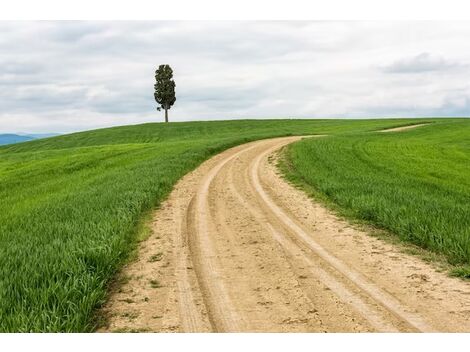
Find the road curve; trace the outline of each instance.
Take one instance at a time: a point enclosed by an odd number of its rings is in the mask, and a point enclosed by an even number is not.
[[[257,332],[401,332],[470,331],[470,287],[468,283],[448,277],[416,257],[405,254],[400,248],[380,240],[339,218],[284,181],[279,175],[275,166],[278,150],[301,137],[286,137],[253,142],[230,149],[206,162],[179,182],[168,199],[156,213],[151,237],[141,244],[138,260],[125,268],[123,274],[131,278],[111,296],[104,310],[108,318],[104,331]],[[162,260],[149,260],[156,251],[162,254]],[[158,288],[148,283],[159,281]]]

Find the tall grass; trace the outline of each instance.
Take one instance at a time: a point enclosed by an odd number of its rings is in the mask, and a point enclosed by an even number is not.
[[[404,240],[445,255],[451,264],[468,266],[470,262],[470,119],[438,121],[432,124],[408,131],[384,133],[357,133],[346,136],[335,136],[318,139],[304,140],[289,147],[287,155],[292,168],[288,169],[288,176],[336,204],[345,215],[364,220],[395,233]],[[470,274],[469,270],[460,270],[459,274],[466,276]]]
[[[144,213],[157,205],[168,195],[176,181],[207,158],[224,149],[250,140],[292,134],[347,134],[406,124],[411,120],[373,120],[351,121],[329,120],[281,120],[206,122],[136,125],[90,131],[19,144],[0,148],[0,331],[8,332],[29,331],[91,331],[95,327],[92,318],[94,310],[105,300],[107,284],[124,261],[136,242],[136,226]]]

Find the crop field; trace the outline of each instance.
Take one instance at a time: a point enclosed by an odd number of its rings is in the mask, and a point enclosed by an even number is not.
[[[383,133],[357,133],[304,140],[288,147],[286,171],[289,178],[298,183],[315,197],[325,199],[347,216],[365,221],[392,232],[404,240],[444,255],[451,264],[456,265],[454,274],[470,278],[470,249],[470,119],[454,119],[445,121],[439,121],[407,131]]]
[[[0,147],[0,331],[7,332],[29,331],[91,331],[95,328],[94,311],[105,301],[108,283],[130,255],[138,239],[139,226],[145,213],[157,206],[167,196],[178,179],[211,156],[229,147],[252,140],[283,135],[332,134],[351,136],[312,142],[303,142],[293,149],[293,159],[301,174],[310,175],[300,160],[311,161],[311,171],[321,167],[322,155],[310,149],[325,148],[325,158],[340,165],[345,155],[332,149],[364,138],[363,132],[414,123],[418,120],[265,120],[135,125],[90,131]],[[459,122],[458,128],[443,124],[435,132],[447,132],[448,137],[457,132],[463,141],[459,147],[450,141],[451,151],[444,149],[441,159],[434,160],[434,154],[428,156],[433,165],[426,189],[432,198],[434,184],[443,185],[436,202],[445,198],[446,193],[452,195],[445,204],[432,203],[432,209],[451,211],[453,229],[462,230],[465,224],[457,218],[458,214],[468,214],[468,167],[461,166],[459,172],[453,171],[450,157],[468,161],[468,145],[464,149],[465,123]],[[466,234],[449,231],[449,221],[437,217],[433,224],[452,237],[440,237],[445,243],[435,243],[436,248],[448,248],[460,254],[456,258],[463,261],[469,253],[449,244]],[[427,132],[433,131],[433,126],[405,134],[427,140]],[[399,233],[413,229],[416,223],[400,219]],[[342,169],[337,169],[333,176],[323,173],[318,174],[340,181]],[[432,166],[422,159],[423,173]],[[393,142],[396,136],[381,136],[384,140]],[[413,153],[414,143],[412,138],[407,153]],[[435,140],[444,142],[446,138],[431,134]],[[442,169],[435,166],[441,162],[450,167]],[[439,181],[441,177],[459,177],[446,181]],[[361,175],[361,179],[371,178],[370,173]],[[432,150],[438,153],[439,147],[435,146]],[[462,240],[455,245],[464,246]],[[371,134],[369,139],[379,138]],[[460,202],[454,206],[454,198]]]

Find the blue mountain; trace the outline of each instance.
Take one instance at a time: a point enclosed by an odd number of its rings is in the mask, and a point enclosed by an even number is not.
[[[54,133],[42,133],[38,134],[30,133],[20,133],[16,134],[12,133],[9,133],[5,134],[0,134],[0,145],[12,144],[17,143],[38,139],[56,136],[60,134]]]
[[[23,142],[35,139],[35,137],[26,135],[8,134],[0,134],[0,145],[11,144],[16,143]]]

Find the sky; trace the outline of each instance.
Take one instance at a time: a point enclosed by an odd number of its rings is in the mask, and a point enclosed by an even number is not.
[[[59,21],[51,22],[3,22],[0,27],[0,132],[63,133],[112,126],[163,121],[163,112],[157,112],[153,95],[154,73],[159,64],[169,64],[173,68],[176,85],[176,102],[169,112],[170,121],[217,120],[248,118],[347,118],[449,116],[470,116],[470,22],[329,22],[325,21],[221,22],[188,21],[120,22]]]

